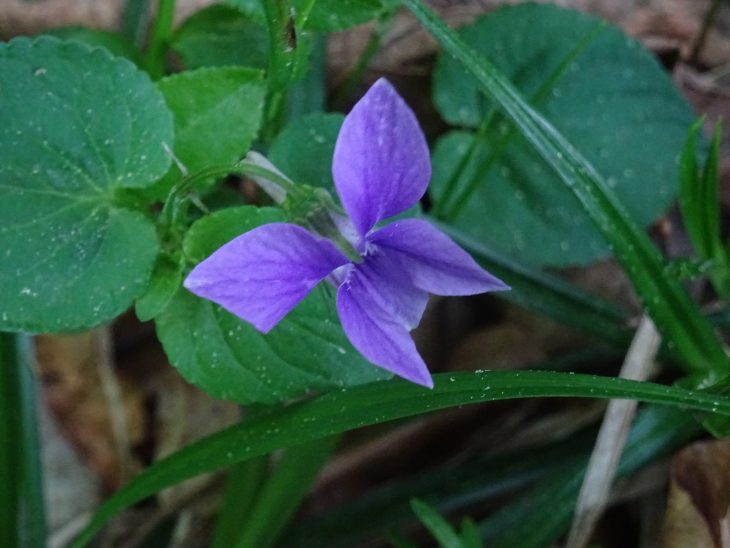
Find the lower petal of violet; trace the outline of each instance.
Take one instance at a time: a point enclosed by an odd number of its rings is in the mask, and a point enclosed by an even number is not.
[[[347,282],[355,285],[355,290],[360,298],[366,300],[381,309],[386,316],[404,327],[409,331],[417,327],[424,312],[428,301],[428,293],[414,286],[408,274],[402,267],[399,261],[375,246],[370,246],[362,262],[354,265],[347,278]]]
[[[350,261],[328,240],[319,238],[300,226],[284,223],[273,223],[258,227],[230,241],[194,268],[185,281],[184,286],[194,294],[217,303],[230,312],[254,325],[260,331],[266,333],[271,329],[309,293],[318,283],[335,269]]]
[[[428,222],[420,219],[406,219],[393,222],[369,235],[367,239],[371,244],[375,244],[386,254],[399,261],[415,286],[430,293],[447,296],[469,295],[510,289],[506,284],[480,267],[467,252],[462,249],[447,236]]]
[[[365,277],[354,270],[346,282],[339,287],[337,297],[337,308],[344,331],[355,348],[372,363],[390,371],[412,382],[431,388],[433,384],[429,371],[418,352],[407,328],[402,319],[383,308],[381,301],[373,296],[374,288]]]

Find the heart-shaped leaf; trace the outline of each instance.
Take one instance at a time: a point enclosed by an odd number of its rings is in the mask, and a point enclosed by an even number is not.
[[[173,141],[172,118],[161,95],[146,76],[127,60],[113,57],[104,49],[43,37],[34,41],[22,38],[0,46],[0,148],[3,152],[0,177],[0,329],[56,332],[82,329],[106,322],[125,310],[145,288],[159,247],[154,227],[144,213],[124,207],[133,203],[125,189],[145,187],[166,172],[170,163],[162,145]]]
[[[677,191],[677,162],[686,133],[694,118],[691,110],[652,55],[620,31],[586,15],[552,5],[527,4],[500,9],[461,29],[460,34],[467,43],[495,63],[526,96],[531,97],[559,71],[560,75],[545,98],[534,105],[569,141],[576,143],[636,219],[644,225],[656,219],[674,199]],[[470,133],[449,134],[437,143],[432,191],[435,202],[452,202],[474,180],[478,185],[453,218],[455,225],[495,247],[537,264],[558,266],[588,262],[609,254],[608,246],[569,191],[521,137],[511,138],[505,146],[500,144],[509,128],[506,124],[493,124],[493,129],[477,145],[476,154],[453,191],[446,191],[447,183],[472,142]],[[434,100],[442,116],[452,124],[474,128],[479,125],[492,106],[481,93],[477,82],[450,55],[442,54],[438,61],[434,76]],[[489,160],[492,168],[479,170]],[[575,44],[586,44],[577,53]]]

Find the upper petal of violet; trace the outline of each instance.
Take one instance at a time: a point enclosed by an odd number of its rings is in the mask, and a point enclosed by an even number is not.
[[[381,78],[368,91],[345,118],[336,143],[332,167],[335,184],[343,206],[362,237],[379,221],[404,211],[418,202],[425,192],[431,176],[431,164],[426,140],[414,114],[387,80]]]
[[[336,268],[350,261],[328,240],[319,238],[300,226],[284,223],[273,223],[258,227],[237,237],[223,246],[192,270],[183,285],[194,294],[217,303],[227,310],[252,324],[260,331],[266,333],[292,309],[324,278]]]
[[[467,252],[462,249],[447,236],[428,222],[420,219],[407,219],[394,222],[369,235],[367,240],[381,249],[383,253],[399,261],[415,286],[430,293],[444,296],[467,295],[510,289],[507,285],[480,267]]]

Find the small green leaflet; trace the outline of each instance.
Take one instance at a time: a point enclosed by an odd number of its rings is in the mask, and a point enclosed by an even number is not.
[[[245,154],[258,133],[263,107],[265,85],[262,71],[244,67],[207,67],[170,76],[162,79],[157,84],[174,116],[176,137],[173,151],[176,157],[191,174],[214,164],[233,164]],[[154,194],[163,199],[166,193],[181,176],[178,166],[173,166],[165,177],[155,185]]]

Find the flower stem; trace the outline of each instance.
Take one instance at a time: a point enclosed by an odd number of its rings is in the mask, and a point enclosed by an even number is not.
[[[267,75],[268,91],[264,109],[265,122],[262,136],[263,142],[269,142],[278,131],[282,121],[288,86],[293,79],[297,66],[297,60],[298,32],[292,12],[291,6],[288,0],[264,0],[263,3],[269,40],[269,61]]]
[[[165,72],[165,61],[164,57],[172,32],[172,28],[175,9],[175,0],[159,0],[158,7],[153,26],[149,44],[144,61],[145,68],[152,78],[156,80],[162,77]]]

